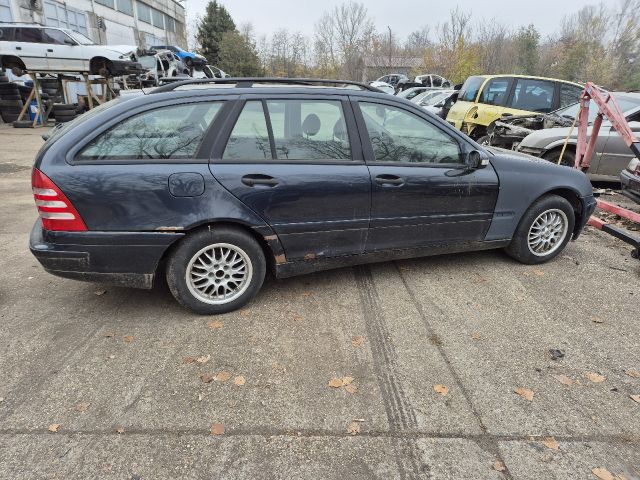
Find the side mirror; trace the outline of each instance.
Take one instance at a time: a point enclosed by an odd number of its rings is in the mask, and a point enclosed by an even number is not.
[[[468,170],[474,170],[486,167],[489,163],[489,158],[486,153],[479,150],[472,150],[467,153],[465,160],[465,165]]]

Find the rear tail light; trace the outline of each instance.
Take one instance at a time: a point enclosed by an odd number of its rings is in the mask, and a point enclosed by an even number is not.
[[[45,230],[64,231],[87,231],[86,225],[73,205],[57,186],[44,174],[41,171],[34,167],[32,171],[32,188],[35,202]]]

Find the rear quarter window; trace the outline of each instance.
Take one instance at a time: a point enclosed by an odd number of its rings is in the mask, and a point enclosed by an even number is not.
[[[82,161],[186,159],[194,157],[208,129],[224,102],[208,102],[183,105],[166,106],[135,115],[119,123],[90,141],[76,156],[76,160]]]

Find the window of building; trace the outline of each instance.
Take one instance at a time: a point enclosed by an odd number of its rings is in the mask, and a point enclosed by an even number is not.
[[[44,1],[45,24],[48,26],[68,28],[88,36],[87,23],[87,17],[85,13],[75,10],[53,1]]]
[[[11,22],[13,21],[10,4],[10,0],[0,0],[0,22]]]
[[[128,15],[133,16],[133,1],[131,0],[117,0],[117,10]]]
[[[262,103],[259,101],[248,101],[238,119],[228,140],[222,158],[226,160],[272,160],[272,156],[267,125]]]
[[[138,19],[141,21],[146,23],[151,24],[151,7],[148,6],[138,1],[136,4],[137,6],[137,11]]]
[[[175,19],[167,15],[165,15],[165,20],[166,30],[170,32],[175,32],[176,28],[176,24]]]
[[[95,2],[99,4],[110,8],[115,9],[115,5],[114,0],[95,0]]]
[[[268,100],[267,106],[272,127],[277,160],[351,160],[351,149],[341,102],[334,100]]]
[[[164,17],[163,13],[157,10],[152,8],[151,10],[152,16],[152,24],[156,27],[164,29]]]
[[[364,118],[376,161],[386,162],[439,164],[462,164],[462,157],[460,147],[456,140],[435,126],[423,119],[411,113],[393,106],[372,103],[360,102],[360,107]]]
[[[213,102],[163,107],[134,116],[122,122],[97,137],[81,150],[77,158],[79,160],[112,160],[181,159],[193,158],[208,128],[221,108],[222,102]]]

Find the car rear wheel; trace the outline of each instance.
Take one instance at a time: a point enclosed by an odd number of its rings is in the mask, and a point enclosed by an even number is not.
[[[166,278],[170,291],[180,304],[200,314],[217,314],[229,312],[242,307],[254,297],[262,286],[266,271],[266,263],[262,249],[255,239],[242,231],[227,227],[213,228],[209,230],[202,230],[191,234],[184,238],[170,257],[167,264]]]
[[[534,202],[522,218],[509,246],[505,249],[507,254],[513,258],[525,264],[539,264],[549,261],[561,252],[570,240],[575,224],[575,215],[571,204],[564,198],[557,195],[547,195]]]

